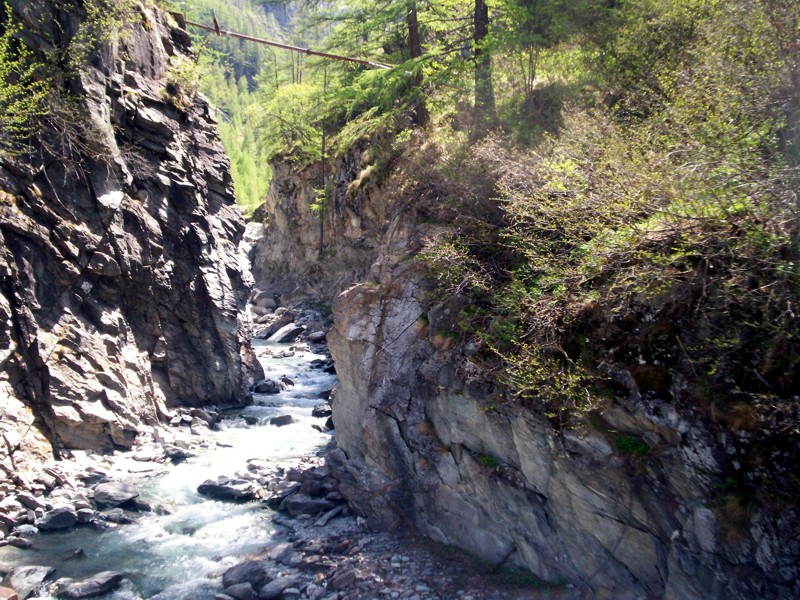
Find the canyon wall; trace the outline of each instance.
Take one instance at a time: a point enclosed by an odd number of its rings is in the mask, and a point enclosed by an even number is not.
[[[249,401],[249,385],[260,369],[249,344],[249,324],[240,317],[252,284],[248,263],[237,247],[245,228],[234,198],[228,160],[218,138],[211,106],[176,74],[186,67],[190,38],[169,16],[140,4],[134,9],[118,35],[97,42],[82,67],[61,77],[37,141],[18,157],[0,156],[0,431],[0,457],[7,473],[70,449],[130,448],[139,433],[169,416],[170,406],[203,404],[240,405]],[[80,9],[67,11],[61,3],[11,0],[12,19],[24,26],[21,36],[39,59],[49,61],[87,26]]]
[[[568,581],[593,597],[698,599],[717,598],[785,598],[800,595],[798,516],[791,503],[782,509],[752,505],[746,515],[725,503],[725,469],[749,434],[713,428],[701,412],[682,400],[681,378],[663,397],[640,391],[628,369],[639,365],[616,364],[612,370],[620,390],[600,414],[559,432],[541,405],[519,402],[471,362],[475,344],[453,334],[463,300],[435,295],[417,252],[446,225],[427,218],[430,203],[419,185],[413,190],[391,173],[369,189],[368,200],[360,203],[340,197],[328,227],[331,260],[317,260],[318,227],[308,209],[319,184],[313,168],[295,172],[278,169],[267,209],[267,231],[254,253],[283,265],[279,270],[256,264],[265,287],[309,297],[338,295],[333,306],[335,323],[327,338],[341,380],[332,401],[338,448],[328,459],[351,505],[376,529],[415,529],[435,540],[462,548],[496,565],[523,567],[547,582]],[[368,169],[362,149],[338,163],[359,165],[336,171],[341,191],[362,189],[358,175]],[[297,284],[290,275],[296,267],[307,278]],[[336,259],[345,255],[354,259],[345,267]]]

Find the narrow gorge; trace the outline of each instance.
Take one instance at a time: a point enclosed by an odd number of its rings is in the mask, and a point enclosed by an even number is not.
[[[639,154],[605,117],[568,115],[569,103],[534,94],[536,119],[561,119],[527,155],[502,145],[503,127],[476,132],[481,116],[460,107],[425,122],[417,90],[435,95],[401,67],[391,71],[411,100],[370,131],[355,117],[357,135],[326,137],[336,118],[320,118],[321,148],[272,154],[267,199],[245,220],[235,198],[231,161],[220,141],[219,122],[240,117],[212,106],[189,71],[197,52],[183,16],[146,1],[110,3],[125,10],[98,18],[94,2],[9,0],[0,14],[31,60],[60,68],[23,151],[0,152],[0,571],[0,597],[201,600],[400,598],[558,598],[777,599],[800,597],[797,400],[794,218],[736,205],[694,213],[664,225],[648,212],[653,197],[678,193],[652,182]],[[614,221],[614,211],[586,201],[612,172],[623,179],[609,198],[641,183],[643,191],[620,211],[652,228]],[[735,256],[747,243],[765,253],[785,239],[775,260]],[[283,137],[308,144],[312,135],[295,125]],[[278,96],[264,118],[287,120]],[[516,198],[526,195],[536,207],[517,213]],[[741,232],[739,216],[768,230]],[[555,277],[541,255],[566,264]],[[572,292],[577,296],[561,314],[554,306]],[[533,230],[542,244],[519,241]],[[620,165],[602,153],[620,151]],[[515,322],[524,308],[532,320]]]

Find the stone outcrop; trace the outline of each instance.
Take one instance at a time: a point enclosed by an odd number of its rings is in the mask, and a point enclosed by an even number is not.
[[[17,472],[61,449],[130,449],[138,433],[168,418],[170,407],[182,405],[237,405],[249,401],[248,388],[260,370],[249,345],[249,325],[239,315],[248,298],[251,281],[246,260],[237,247],[245,227],[234,199],[229,164],[219,140],[211,107],[200,95],[166,82],[188,48],[189,36],[158,10],[139,4],[121,36],[96,50],[77,74],[65,77],[62,87],[70,91],[46,120],[35,151],[19,159],[0,158],[0,457],[7,472]],[[13,17],[23,24],[23,40],[40,56],[64,46],[80,27],[83,14],[60,3],[10,1]]]
[[[292,161],[272,163],[272,178],[265,204],[256,211],[253,223],[248,224],[246,240],[250,246],[249,254],[253,268],[253,274],[260,288],[284,297],[282,304],[289,299],[296,300],[330,301],[348,285],[365,279],[371,265],[377,257],[382,235],[396,207],[393,201],[376,182],[375,156],[366,142],[328,163],[328,182],[332,187],[332,197],[323,222],[323,256],[320,258],[320,226],[318,216],[311,208],[317,197],[317,190],[322,187],[321,165],[315,164],[298,169]]]

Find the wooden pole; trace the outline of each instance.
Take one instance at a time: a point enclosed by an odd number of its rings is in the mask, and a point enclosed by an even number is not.
[[[361,59],[322,52],[263,39],[220,29],[216,19],[214,19],[214,27],[208,26],[183,19],[186,25],[192,26],[215,34],[219,36],[226,36],[253,42],[304,54],[314,56],[353,63],[380,69],[392,69],[392,65]]]

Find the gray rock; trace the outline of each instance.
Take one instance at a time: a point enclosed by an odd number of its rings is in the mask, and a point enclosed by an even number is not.
[[[129,518],[124,512],[122,508],[117,507],[117,508],[110,509],[101,513],[102,518],[106,521],[111,523],[120,524],[127,524],[132,523],[132,519]]]
[[[290,588],[299,586],[303,579],[298,575],[286,575],[277,578],[261,588],[258,596],[259,600],[272,600],[281,598],[285,590]]]
[[[332,411],[330,405],[326,403],[327,404],[321,404],[317,406],[312,409],[312,416],[318,418],[326,418],[332,416]]]
[[[83,508],[77,510],[77,520],[78,524],[87,524],[91,522],[95,517],[95,512],[93,509]]]
[[[316,515],[323,512],[333,509],[333,504],[323,499],[316,498],[312,498],[304,494],[297,493],[287,497],[280,505],[278,509],[289,513],[294,518],[303,515]]]
[[[269,424],[274,425],[279,427],[291,424],[298,422],[295,417],[291,415],[281,415],[270,419]]]
[[[224,589],[224,593],[236,600],[254,600],[257,596],[251,583],[247,582],[242,582],[244,583],[235,584]]]
[[[24,600],[29,597],[32,593],[40,588],[43,583],[56,569],[48,566],[18,566],[11,569],[4,582],[16,591],[20,600]]]
[[[37,535],[39,532],[38,528],[33,525],[27,524],[23,524],[18,526],[11,532],[15,535],[23,537],[31,537]]]
[[[62,529],[66,529],[74,526],[78,520],[78,515],[74,508],[70,506],[61,506],[47,512],[41,517],[35,521],[35,525],[41,530],[45,531]]]
[[[91,577],[78,581],[62,579],[57,582],[58,595],[72,600],[91,597],[100,595],[116,589],[122,581],[123,577],[123,573],[112,571],[103,571]]]
[[[290,343],[295,341],[305,330],[304,328],[293,323],[289,323],[278,330],[268,338],[268,341],[276,343]]]
[[[29,539],[25,537],[14,536],[10,536],[6,538],[5,542],[9,545],[22,549],[29,549],[33,547],[33,542]]]
[[[336,572],[330,580],[330,585],[333,589],[340,590],[344,589],[352,585],[357,580],[357,572],[353,569]]]
[[[102,483],[97,485],[94,490],[94,500],[97,505],[101,507],[117,507],[139,496],[139,490],[134,486],[130,484],[122,482],[110,481],[112,482]]]
[[[306,338],[311,342],[316,343],[320,343],[325,341],[326,337],[326,333],[322,331],[317,331],[309,334]]]
[[[257,499],[260,494],[259,489],[253,482],[242,479],[233,479],[222,476],[215,481],[211,480],[207,480],[197,487],[197,491],[202,495],[215,499],[229,501],[248,501]]]
[[[269,561],[264,560],[251,560],[235,565],[224,572],[222,578],[222,582],[225,589],[245,583],[249,584],[256,589],[273,580],[271,574]]]
[[[267,394],[276,394],[280,393],[281,389],[280,384],[272,379],[266,379],[257,383],[256,383],[253,389],[254,393]]]
[[[16,498],[18,502],[29,508],[34,509],[46,509],[46,505],[42,498],[33,495],[27,492],[21,491],[16,494]]]

